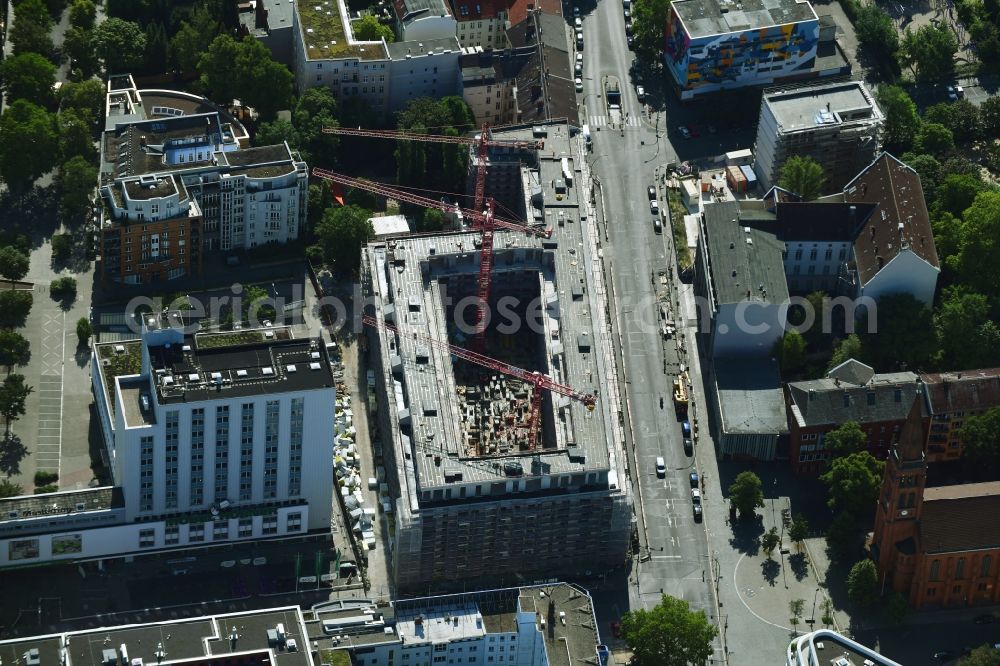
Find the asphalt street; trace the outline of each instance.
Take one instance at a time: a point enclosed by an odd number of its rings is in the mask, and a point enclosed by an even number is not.
[[[655,232],[647,191],[664,164],[676,160],[676,152],[667,139],[665,118],[658,118],[638,100],[628,74],[634,54],[627,48],[623,7],[619,0],[606,0],[596,5],[581,5],[585,43],[583,51],[585,116],[580,121],[590,123],[593,138],[592,169],[599,180],[608,242],[604,260],[613,280],[613,303],[625,377],[631,439],[636,461],[632,482],[637,483],[644,526],[638,573],[631,578],[629,600],[631,608],[652,607],[664,593],[685,599],[714,618],[717,612],[707,573],[708,561],[704,526],[693,518],[689,476],[695,461],[683,449],[680,423],[673,410],[671,396],[678,360],[674,341],[662,339],[658,325],[659,302],[669,299],[672,279],[660,279],[660,274],[673,275],[673,257],[668,253],[669,227],[661,234]],[[616,76],[622,84],[622,124],[613,124],[605,101],[603,85],[606,76]],[[654,467],[658,456],[665,458],[667,471],[661,479]],[[661,206],[665,205],[662,188],[657,187]]]

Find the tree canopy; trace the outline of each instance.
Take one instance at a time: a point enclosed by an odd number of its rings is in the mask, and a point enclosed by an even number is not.
[[[196,70],[200,58],[219,33],[219,24],[203,3],[195,6],[188,19],[181,22],[180,27],[170,41],[170,51],[171,59],[175,67],[183,72],[192,72]]]
[[[83,81],[89,80],[99,67],[93,39],[93,31],[75,27],[71,27],[65,33],[62,46],[63,53],[71,59],[72,72]]]
[[[64,110],[57,115],[57,120],[61,155],[65,158],[80,156],[90,159],[96,154],[91,133],[92,119],[90,115],[84,111],[70,108]]]
[[[875,332],[863,334],[864,357],[880,372],[900,370],[905,363],[906,368],[915,371],[927,367],[937,350],[937,342],[934,330],[931,310],[908,292],[883,296],[877,304]]]
[[[643,61],[649,63],[654,63],[658,61],[663,50],[666,24],[667,25],[669,10],[671,4],[670,0],[636,0],[632,4],[633,31],[636,55]]]
[[[990,270],[984,270],[984,267],[997,266],[1000,259],[1000,191],[986,191],[978,193],[971,206],[964,213],[962,222],[958,230],[958,252],[948,259],[949,266],[956,270],[961,282],[977,292],[990,296],[1000,296],[1000,285]]]
[[[54,165],[58,156],[58,136],[53,117],[44,109],[25,100],[14,100],[0,117],[0,175],[12,190],[20,190],[51,169]]]
[[[828,365],[828,369],[831,369],[850,359],[862,360],[862,343],[860,338],[857,334],[853,333],[845,338],[839,339],[835,344],[834,350]]]
[[[1000,365],[1000,328],[992,317],[990,304],[986,296],[954,286],[944,288],[939,306],[934,318],[940,349],[939,365],[950,370],[965,370]]]
[[[423,188],[445,192],[464,192],[468,161],[468,152],[463,145],[399,141],[396,150],[398,183],[408,186],[419,186]],[[397,116],[397,128],[416,133],[455,136],[463,134],[475,127],[475,118],[467,103],[459,97],[451,96],[438,100],[422,98],[411,101]]]
[[[50,35],[53,26],[53,22],[48,8],[42,0],[24,0],[14,5],[14,16],[8,37],[13,46],[13,52],[15,56],[30,52],[35,52],[47,57],[52,55],[54,48]]]
[[[25,365],[30,357],[30,345],[27,339],[15,331],[0,329],[0,366],[11,369],[16,365]]]
[[[930,122],[924,122],[917,131],[914,140],[914,149],[920,152],[930,154],[939,158],[952,151],[955,146],[954,136],[951,130],[942,124]]]
[[[964,450],[963,455],[975,461],[982,463],[996,464],[1000,459],[1000,407],[994,407],[979,415],[966,417],[960,430]]]
[[[805,201],[812,201],[821,195],[825,179],[822,167],[809,156],[792,155],[785,162],[780,171],[779,185],[784,188],[797,194]]]
[[[918,82],[930,83],[951,79],[954,75],[955,55],[958,50],[958,41],[949,28],[945,26],[924,25],[914,32],[908,28],[904,34],[900,49],[904,62],[911,67]]]
[[[89,30],[93,28],[96,17],[96,6],[92,0],[74,0],[69,10],[69,18],[71,26],[82,29]]]
[[[90,199],[98,174],[97,169],[90,164],[84,157],[78,155],[70,159],[60,167],[58,181],[60,192],[60,212],[65,222],[76,222],[85,215],[90,203]]]
[[[895,85],[884,85],[879,87],[876,96],[877,101],[885,116],[884,133],[884,142],[887,148],[897,153],[905,152],[912,143],[921,123],[916,106],[905,90]]]
[[[35,390],[26,384],[24,375],[19,374],[9,374],[0,385],[0,414],[5,420],[5,434],[9,434],[12,422],[25,414],[27,397]]]
[[[858,11],[854,23],[857,38],[862,47],[877,57],[884,58],[892,58],[899,49],[899,41],[897,28],[891,16],[883,9],[877,5],[872,4],[862,6]]]
[[[352,275],[357,272],[360,262],[360,254],[362,247],[375,235],[370,221],[371,211],[352,205],[348,206],[329,208],[324,213],[322,218],[315,228],[315,232],[319,245],[323,248],[324,260],[332,270],[342,275]]]
[[[384,39],[389,43],[395,42],[395,37],[392,28],[379,22],[378,18],[372,14],[367,14],[359,20],[352,23],[352,29],[356,40],[363,41],[377,41]]]
[[[828,505],[832,510],[849,514],[856,519],[867,520],[873,511],[881,481],[884,464],[865,451],[833,458],[827,471],[822,474],[820,478],[828,488]]]
[[[746,519],[754,515],[756,508],[765,506],[761,480],[754,472],[744,471],[737,475],[728,491],[731,504],[736,508],[742,518]]]
[[[91,118],[102,117],[105,98],[105,88],[103,83],[95,78],[79,82],[66,82],[61,88],[59,94],[62,109],[70,108],[79,109],[87,112]]]
[[[865,448],[868,439],[856,421],[847,421],[824,435],[824,441],[834,456],[843,456],[858,452]]]
[[[12,246],[5,246],[0,249],[0,276],[9,281],[18,281],[23,279],[28,273],[30,264],[28,256]]]
[[[1000,651],[989,644],[985,644],[973,650],[970,654],[963,657],[958,661],[958,666],[1000,666]]]
[[[108,71],[128,71],[139,67],[143,64],[146,50],[146,34],[138,24],[118,18],[113,17],[106,20],[95,28],[93,32],[93,43],[96,54]]]
[[[47,105],[52,100],[56,69],[52,62],[38,53],[28,52],[0,61],[0,80],[4,92],[9,100],[21,98],[40,105]]]
[[[660,666],[688,666],[692,664],[704,664],[713,653],[713,641],[718,632],[717,628],[711,624],[703,611],[691,611],[688,602],[664,594],[659,604],[649,610],[639,609],[625,613],[621,620],[621,632],[624,639],[640,662],[646,664],[656,664]]]
[[[271,120],[279,110],[288,109],[291,103],[293,88],[293,76],[287,67],[273,60],[269,49],[261,41],[249,36],[237,41],[228,35],[220,35],[213,40],[198,62],[198,68],[201,72],[200,85],[211,98],[222,103],[228,103],[237,98],[256,109],[264,120]]]
[[[794,330],[787,330],[782,338],[777,342],[779,354],[778,355],[780,368],[783,375],[788,376],[793,375],[801,370],[805,363],[806,357],[806,340],[800,333]]]
[[[878,581],[876,568],[874,562],[869,559],[863,559],[854,564],[849,573],[847,580],[847,589],[849,598],[859,606],[866,607],[872,606],[878,600]]]

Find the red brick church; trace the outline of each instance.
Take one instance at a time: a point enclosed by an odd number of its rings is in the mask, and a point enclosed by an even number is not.
[[[870,538],[870,553],[877,565],[881,589],[885,594],[893,590],[904,595],[914,608],[974,606],[1000,603],[1000,482],[981,483],[925,488],[927,464],[924,452],[925,437],[922,424],[920,400],[916,399],[898,439],[887,460],[877,509],[874,530]]]

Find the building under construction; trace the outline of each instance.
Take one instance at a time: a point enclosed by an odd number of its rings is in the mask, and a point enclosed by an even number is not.
[[[487,585],[516,585],[556,577],[580,577],[605,571],[626,561],[633,520],[619,417],[621,408],[608,333],[607,310],[582,140],[567,124],[508,129],[495,137],[544,139],[544,148],[522,168],[522,192],[530,226],[552,229],[549,237],[499,229],[494,236],[489,304],[491,316],[483,339],[476,339],[476,308],[481,262],[481,233],[474,231],[401,238],[370,244],[364,252],[363,269],[372,326],[367,327],[378,392],[378,432],[393,506],[392,563],[397,592],[402,594]],[[540,373],[550,380],[548,387],[522,379],[529,373]],[[461,350],[472,348],[482,353],[471,362]],[[528,372],[511,373],[511,365]]]

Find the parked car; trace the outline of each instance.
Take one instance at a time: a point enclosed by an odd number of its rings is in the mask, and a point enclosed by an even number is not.
[[[624,16],[626,23],[632,22],[631,21],[631,14],[630,9],[626,8],[625,10],[624,8]]]
[[[575,81],[575,86],[576,92],[580,93],[583,92],[583,83],[581,78],[576,76]]]
[[[693,504],[693,515],[695,522],[701,522],[703,513],[702,505],[698,504]]]
[[[691,472],[689,476],[690,484],[692,488],[699,488],[699,478],[697,472]]]
[[[689,437],[684,437],[683,444],[685,453],[689,456],[693,455],[693,440]]]
[[[574,6],[573,9],[573,16],[577,18],[580,14],[580,10],[578,6]]]
[[[658,234],[662,234],[662,222],[658,216],[654,218],[654,233]]]
[[[650,213],[655,216],[659,216],[659,210],[658,203],[655,199],[650,202]]]
[[[657,191],[655,185],[650,185],[647,189],[648,200],[655,200],[657,197]]]
[[[694,487],[691,491],[691,499],[694,504],[701,504],[701,493],[699,489],[694,489]]]
[[[639,85],[636,89],[637,97],[640,102],[644,101],[645,97],[645,91],[643,86]]]
[[[681,136],[685,139],[691,139],[691,134],[686,126],[678,126],[677,129]]]
[[[682,424],[682,431],[684,438],[691,438],[691,428],[689,420],[683,420],[681,426]]]
[[[630,50],[634,48],[634,37],[631,35],[627,35],[627,45]]]
[[[575,27],[577,29],[582,29],[582,19],[578,16],[577,15],[574,21]]]
[[[656,472],[658,477],[664,477],[666,472],[665,459],[661,456],[656,457]]]
[[[576,63],[580,65],[582,67],[583,60],[583,56],[582,53],[577,53],[576,56]]]

